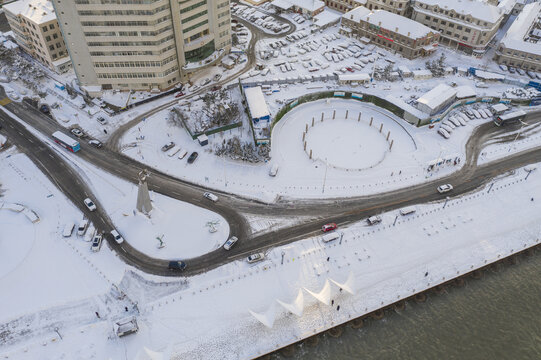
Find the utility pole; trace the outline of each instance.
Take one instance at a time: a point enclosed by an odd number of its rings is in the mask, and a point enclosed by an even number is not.
[[[325,170],[323,184],[322,189],[322,193],[324,193],[325,184],[326,184],[327,169],[328,167],[327,158],[325,158],[325,166],[326,164]]]
[[[444,204],[443,208],[445,208],[450,198],[450,196],[449,198],[447,195],[446,200]]]

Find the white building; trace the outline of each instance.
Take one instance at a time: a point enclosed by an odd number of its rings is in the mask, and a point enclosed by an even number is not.
[[[504,10],[490,3],[480,0],[413,0],[413,10],[412,19],[421,23],[441,33],[440,43],[477,56],[482,56],[485,52],[488,45],[494,37],[505,15]]]
[[[71,62],[57,20],[52,3],[48,0],[20,0],[2,6],[17,43],[23,50],[45,66],[54,71],[61,73],[66,71],[71,67]]]
[[[261,88],[260,85],[256,87],[249,87],[243,89],[249,111],[250,117],[255,124],[261,121],[270,121],[270,113]]]
[[[323,11],[325,7],[325,3],[320,0],[275,0],[271,3],[278,11],[290,11],[294,12],[301,13],[310,17],[314,17],[315,16]]]
[[[179,82],[187,82],[192,74],[217,63],[231,49],[230,0],[190,0],[186,1],[138,0],[53,0],[56,11],[75,71],[82,88],[92,95],[108,89],[133,90],[164,90],[172,87]]]
[[[535,2],[525,6],[523,10],[513,23],[501,41],[499,45],[494,58],[498,63],[533,71],[541,72],[541,2]]]
[[[417,101],[417,105],[418,109],[428,114],[433,115],[440,111],[446,107],[450,104],[455,101],[456,97],[457,91],[451,87],[445,84],[440,84],[434,88],[420,97]]]

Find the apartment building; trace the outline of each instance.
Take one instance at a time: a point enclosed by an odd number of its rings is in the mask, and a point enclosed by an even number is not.
[[[541,2],[535,2],[525,6],[520,14],[515,20],[501,41],[498,47],[494,58],[498,63],[513,67],[516,67],[537,72],[541,72]]]
[[[97,95],[103,90],[113,89],[128,90],[165,90],[180,82],[187,82],[192,74],[217,63],[231,48],[230,0],[53,0],[59,21],[74,68],[81,86],[91,95]]]
[[[347,12],[357,7],[358,6],[365,6],[367,2],[367,0],[325,0],[325,5],[331,9],[339,11],[343,13]]]
[[[394,13],[403,16],[407,16],[409,17],[411,13],[410,0],[366,0],[366,7],[372,10],[377,10],[379,9]]]
[[[15,40],[21,49],[30,55],[42,64],[53,71],[61,73],[67,71],[70,67],[71,62],[59,27],[52,3],[48,0],[20,0],[3,6],[4,11],[10,27],[13,32]]]
[[[367,38],[377,45],[400,54],[408,59],[412,59],[433,53],[437,48],[440,37],[439,32],[435,31],[424,25],[402,16],[383,10],[371,10],[363,6],[359,6],[343,15],[341,25],[340,33],[357,38]]]
[[[412,5],[413,9],[412,19],[440,32],[441,36],[440,43],[477,56],[482,56],[493,39],[505,15],[503,10],[492,4],[479,0],[462,0],[458,1],[438,0],[413,0]]]

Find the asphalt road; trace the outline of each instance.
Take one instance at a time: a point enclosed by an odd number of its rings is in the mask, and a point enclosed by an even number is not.
[[[445,178],[415,186],[375,195],[342,199],[297,201],[267,204],[215,191],[221,199],[215,204],[202,197],[205,188],[180,180],[150,168],[149,189],[176,199],[209,209],[222,215],[230,225],[231,233],[239,237],[239,243],[228,252],[221,248],[206,255],[186,260],[188,268],[182,275],[191,275],[209,270],[257,251],[264,251],[273,247],[320,233],[320,227],[327,221],[345,225],[382,212],[410,205],[441,200],[446,197],[436,192],[436,187],[443,183],[451,183],[456,189],[448,195],[454,197],[474,190],[497,176],[515,168],[541,160],[541,147],[537,147],[482,166],[476,166],[478,156],[484,144],[494,136],[513,130],[518,127],[497,128],[491,122],[477,127],[467,144],[467,158],[462,169]],[[0,110],[0,120],[10,140],[34,162],[71,201],[93,221],[97,228],[107,232],[115,226],[103,211],[92,213],[85,208],[82,201],[86,196],[95,199],[81,177],[66,160],[5,113]],[[137,175],[141,170],[149,167],[114,151],[94,148],[81,141],[81,151],[74,155],[110,173],[133,183],[137,182]],[[167,261],[150,258],[131,247],[128,240],[119,246],[108,237],[110,247],[126,262],[146,272],[159,275],[181,275],[167,271]],[[250,236],[249,227],[242,213],[259,214],[269,216],[307,216],[312,219],[301,224],[284,228],[258,236]],[[40,113],[31,103],[9,103],[5,107],[46,136],[57,130],[65,130],[49,118]],[[540,117],[529,121],[540,121]],[[98,202],[98,209],[103,209]]]

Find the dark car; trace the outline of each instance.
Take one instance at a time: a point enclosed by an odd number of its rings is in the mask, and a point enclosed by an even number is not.
[[[169,270],[176,271],[183,271],[185,270],[187,266],[185,262],[181,261],[170,261],[168,266]]]
[[[198,157],[198,153],[196,152],[192,152],[187,161],[190,164],[192,164],[196,159]]]
[[[48,105],[46,104],[42,104],[40,107],[40,111],[45,114],[49,114],[50,113],[50,109]]]
[[[175,146],[175,143],[174,142],[170,142],[161,147],[162,152],[165,152],[169,150]]]

